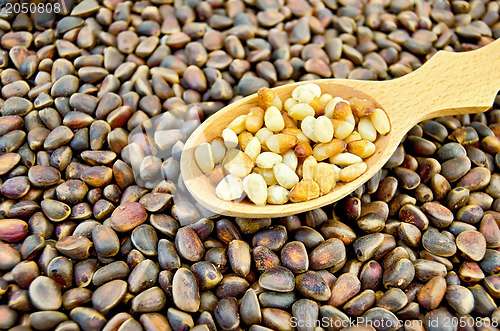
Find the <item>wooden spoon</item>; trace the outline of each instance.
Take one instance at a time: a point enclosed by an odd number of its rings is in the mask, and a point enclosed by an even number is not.
[[[248,113],[250,108],[258,105],[257,94],[250,95],[221,109],[201,124],[186,142],[180,165],[185,186],[197,201],[206,208],[213,212],[224,215],[237,217],[258,218],[287,216],[307,211],[330,204],[346,196],[364,183],[380,170],[396,149],[407,132],[419,122],[440,116],[445,116],[483,112],[491,107],[500,88],[500,39],[477,50],[461,53],[446,52],[440,51],[416,71],[397,79],[382,81],[366,81],[335,79],[325,79],[294,83],[273,88],[283,101],[290,97],[294,88],[304,83],[314,83],[320,86],[322,92],[345,98],[368,95],[373,98],[387,114],[391,123],[391,131],[385,136],[380,136],[375,143],[377,152],[366,160],[368,168],[365,173],[350,183],[340,183],[328,194],[305,202],[258,206],[245,199],[239,202],[224,201],[216,197],[215,189],[198,167],[194,157],[195,148],[200,144],[221,136],[222,130],[237,116]]]

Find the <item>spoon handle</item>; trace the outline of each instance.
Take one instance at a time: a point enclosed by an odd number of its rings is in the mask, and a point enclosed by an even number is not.
[[[440,116],[456,115],[483,112],[491,107],[500,88],[500,39],[477,50],[459,53],[439,51],[434,56],[415,72],[394,80],[387,82],[384,87],[386,91],[377,95],[378,100],[383,106],[387,106],[389,111],[394,119],[395,125],[398,121],[411,127],[420,121]]]

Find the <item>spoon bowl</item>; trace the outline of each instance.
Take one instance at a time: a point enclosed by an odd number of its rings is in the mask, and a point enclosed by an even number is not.
[[[196,129],[186,143],[182,154],[180,166],[183,180],[186,187],[196,200],[203,206],[213,212],[227,216],[252,218],[279,217],[300,213],[330,204],[346,196],[368,180],[381,169],[394,152],[409,129],[421,121],[440,116],[483,112],[490,108],[500,87],[500,39],[489,45],[471,52],[463,53],[438,52],[420,68],[412,73],[397,79],[385,81],[365,81],[334,79],[324,79],[283,85],[273,89],[283,101],[290,97],[294,88],[302,84],[313,83],[318,85],[322,92],[347,99],[354,97],[365,99],[370,98],[387,113],[391,126],[391,131],[385,136],[379,135],[375,142],[376,152],[370,157],[364,160],[367,164],[367,171],[350,183],[338,183],[330,193],[305,202],[258,206],[245,199],[238,201],[225,201],[218,198],[215,193],[215,188],[199,168],[195,160],[194,153],[197,146],[221,136],[222,131],[236,117],[249,113],[251,108],[258,105],[257,94],[250,95],[227,106],[211,116]]]

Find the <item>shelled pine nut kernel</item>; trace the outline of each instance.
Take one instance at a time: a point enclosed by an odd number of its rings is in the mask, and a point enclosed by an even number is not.
[[[390,130],[390,123],[386,113],[371,101],[353,97],[348,100],[322,92],[318,85],[310,83],[294,88],[291,97],[284,101],[280,99],[276,92],[268,88],[261,88],[258,92],[259,106],[251,108],[249,114],[237,116],[222,132],[222,137],[198,146],[195,152],[195,158],[201,170],[209,176],[210,182],[216,184],[216,197],[227,201],[238,200],[245,196],[256,205],[273,204],[284,204],[288,202],[304,202],[329,193],[335,188],[337,182],[351,182],[368,170],[365,160],[376,152],[375,142],[380,135],[386,135]]]

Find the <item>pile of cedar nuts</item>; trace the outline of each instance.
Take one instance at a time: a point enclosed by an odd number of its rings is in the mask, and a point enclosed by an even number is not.
[[[500,38],[499,1],[389,0],[208,0],[94,1],[67,1],[61,13],[0,14],[0,78],[2,98],[0,112],[0,329],[13,330],[255,330],[312,330],[311,320],[327,320],[315,330],[338,330],[359,316],[380,330],[397,330],[396,319],[406,320],[405,330],[454,330],[457,323],[465,330],[495,330],[499,320],[500,276],[500,140],[500,99],[488,113],[433,119],[414,127],[382,170],[351,195],[333,205],[301,214],[277,219],[203,218],[204,211],[180,196],[186,191],[178,170],[179,152],[193,125],[176,123],[165,137],[173,149],[163,160],[150,151],[156,142],[135,135],[133,129],[161,114],[166,129],[173,123],[163,114],[182,113],[186,123],[199,116],[208,116],[230,102],[266,87],[324,77],[363,79],[391,79],[414,71],[438,50],[470,51]],[[159,181],[136,169],[159,169],[165,178]],[[149,157],[138,165],[131,152],[141,151]],[[197,221],[181,227],[182,220]]]
[[[376,107],[372,100],[352,98],[348,101],[322,92],[317,84],[310,83],[295,87],[290,98],[283,103],[275,91],[262,87],[258,92],[258,106],[251,108],[248,114],[237,116],[222,132],[222,137],[212,141],[200,144],[195,151],[196,162],[202,171],[209,176],[209,180],[216,186],[215,193],[220,199],[228,201],[240,199],[245,192],[249,200],[257,205],[272,204],[284,204],[289,200],[293,202],[303,202],[327,194],[334,188],[337,181],[350,182],[364,173],[368,167],[364,159],[370,157],[376,150],[374,142],[379,134],[386,135],[390,130],[390,124],[387,116],[383,110]]]

